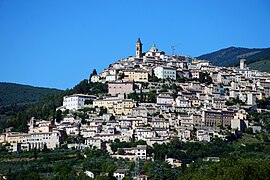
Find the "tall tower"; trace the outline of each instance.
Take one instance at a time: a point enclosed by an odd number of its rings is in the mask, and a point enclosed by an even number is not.
[[[245,59],[241,59],[240,62],[240,69],[242,70],[246,68],[245,62],[247,61]]]
[[[142,44],[140,38],[138,38],[136,45],[136,58],[142,58]]]

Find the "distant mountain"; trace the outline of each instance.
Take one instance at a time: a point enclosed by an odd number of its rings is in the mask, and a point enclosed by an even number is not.
[[[27,85],[23,85],[19,84],[11,83],[0,82],[0,106],[5,106],[13,104],[26,104],[39,102],[46,94],[54,94],[60,92],[61,90],[49,88],[35,87]]]
[[[198,59],[205,59],[211,61],[213,65],[220,66],[235,66],[239,65],[239,60],[244,58],[245,59],[246,59],[248,64],[250,60],[251,61],[256,62],[257,59],[261,59],[263,58],[270,57],[270,48],[251,48],[253,49],[246,48],[234,47],[231,47],[223,49],[217,51],[199,56]]]

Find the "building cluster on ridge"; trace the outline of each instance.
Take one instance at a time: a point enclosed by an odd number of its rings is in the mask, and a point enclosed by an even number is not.
[[[93,83],[106,83],[108,88],[107,93],[91,95],[83,94],[76,94],[64,97],[62,106],[57,109],[65,112],[63,120],[58,122],[31,119],[28,133],[21,133],[8,131],[0,135],[0,143],[10,143],[10,151],[28,150],[34,148],[42,149],[46,147],[52,149],[60,147],[64,142],[68,148],[78,148],[95,147],[101,149],[107,149],[115,158],[146,159],[146,146],[141,146],[124,149],[124,155],[111,150],[110,143],[118,139],[125,142],[144,140],[149,145],[166,143],[175,138],[184,141],[210,141],[215,138],[227,139],[222,131],[235,130],[241,131],[246,127],[252,128],[254,132],[260,131],[261,125],[256,125],[248,118],[246,110],[250,108],[256,108],[256,99],[260,100],[270,96],[270,74],[249,69],[245,64],[245,60],[241,60],[240,67],[221,67],[213,66],[208,60],[200,60],[180,55],[168,55],[158,49],[155,44],[147,52],[143,52],[140,37],[136,44],[136,54],[113,63],[101,73],[92,76],[90,80]],[[69,142],[61,140],[63,133],[71,137],[82,136],[84,142]],[[86,118],[80,118],[79,113],[87,114]]]

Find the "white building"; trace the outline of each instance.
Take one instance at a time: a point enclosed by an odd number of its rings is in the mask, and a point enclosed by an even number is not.
[[[163,94],[159,94],[157,97],[157,102],[158,106],[160,104],[165,104],[172,105],[174,103],[174,99],[170,94],[166,93],[161,93]]]
[[[146,159],[147,157],[147,145],[137,145],[137,147],[125,148],[123,148],[124,152],[127,154],[133,154],[135,155],[135,159]]]
[[[154,69],[154,73],[156,77],[163,79],[167,79],[167,78],[171,79],[176,80],[176,70],[175,68],[167,67],[163,67],[159,66],[161,67],[157,67]]]
[[[124,179],[125,176],[128,170],[129,169],[117,169],[113,174],[113,175],[117,180],[121,180]]]
[[[95,176],[93,172],[86,170],[84,173],[89,177],[92,179],[94,179]]]
[[[95,100],[96,98],[97,97],[92,95],[78,94],[74,94],[69,96],[64,96],[63,101],[63,107],[66,109],[72,110],[76,110],[84,108],[86,104],[85,103],[86,100]]]
[[[53,132],[39,133],[22,133],[10,132],[5,134],[5,141],[6,143],[10,143],[13,147],[12,146],[13,151],[28,150],[36,148],[37,149],[42,149],[46,146],[49,149],[54,149],[60,146],[60,133],[57,131]],[[19,147],[21,148],[16,148]]]
[[[242,70],[246,68],[245,62],[247,61],[245,59],[241,59],[240,62],[240,69]]]
[[[184,97],[178,96],[175,101],[176,101],[176,106],[181,107],[191,107],[191,103],[189,99]]]
[[[90,80],[91,82],[96,83],[94,82],[99,82],[100,77],[98,76],[100,75],[93,75]]]
[[[256,95],[252,93],[248,93],[247,96],[247,105],[255,105],[256,103]]]

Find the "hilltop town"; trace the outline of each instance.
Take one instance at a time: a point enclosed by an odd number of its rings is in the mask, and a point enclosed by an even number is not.
[[[87,148],[106,149],[113,158],[126,158],[130,160],[152,160],[154,155],[147,153],[147,147],[151,147],[155,144],[169,143],[173,138],[183,142],[210,142],[216,139],[227,141],[231,135],[241,132],[250,132],[255,134],[264,130],[265,122],[261,120],[256,120],[250,116],[249,111],[264,112],[270,111],[258,105],[270,96],[270,74],[250,69],[245,63],[245,59],[240,59],[240,67],[222,67],[214,66],[207,60],[202,60],[175,54],[169,55],[159,50],[155,44],[147,51],[143,53],[143,44],[138,37],[135,55],[117,61],[99,73],[93,71],[89,80],[93,85],[99,85],[100,89],[97,93],[87,94],[74,94],[63,97],[63,105],[57,108],[58,119],[44,120],[32,118],[28,125],[28,133],[14,132],[10,128],[0,135],[0,143],[8,144],[7,149],[12,152],[27,151],[34,149],[56,149],[64,146],[69,149],[83,149]],[[138,142],[143,140],[146,144],[116,149],[112,148],[112,142]],[[181,166],[181,161],[168,157],[167,162],[173,166]],[[120,169],[115,172],[115,177],[124,178],[125,171]],[[208,157],[214,161],[219,157]]]

